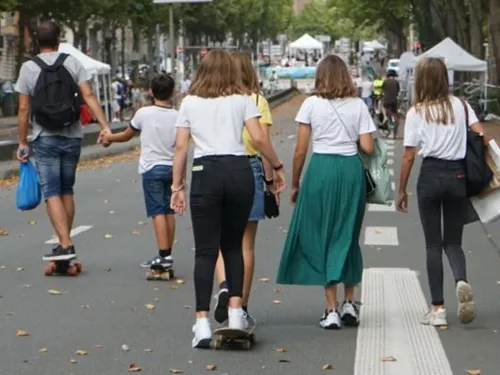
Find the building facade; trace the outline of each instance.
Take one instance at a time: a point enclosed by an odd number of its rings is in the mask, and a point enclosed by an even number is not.
[[[5,80],[13,80],[16,76],[16,60],[17,46],[19,42],[19,29],[18,25],[19,17],[18,12],[1,12],[0,15],[0,81]]]

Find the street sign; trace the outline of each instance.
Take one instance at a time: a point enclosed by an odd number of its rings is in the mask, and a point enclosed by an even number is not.
[[[196,3],[211,2],[214,0],[153,0],[153,4],[164,4],[183,3]]]
[[[207,50],[208,49],[205,48],[201,49],[200,53],[201,57],[203,57],[207,54]]]
[[[330,43],[331,41],[331,37],[327,35],[316,35],[315,38],[319,41],[325,43]]]

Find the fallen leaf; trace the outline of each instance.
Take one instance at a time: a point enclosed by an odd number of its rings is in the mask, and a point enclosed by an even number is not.
[[[154,291],[158,291],[161,289],[154,287],[156,288],[153,288]]]
[[[170,368],[169,371],[170,373],[175,374],[183,374],[183,371],[179,369],[175,368]]]
[[[81,305],[81,308],[88,309],[90,308],[90,305]]]
[[[133,363],[129,365],[128,371],[131,372],[141,372],[142,370],[142,368],[137,366],[135,363]]]
[[[94,347],[97,349],[101,349],[104,347],[101,345],[95,345]]]
[[[105,271],[109,272],[113,269],[111,267],[107,267],[105,270]]]
[[[159,302],[159,298],[154,298],[155,303],[156,302]]]
[[[88,351],[79,349],[80,350],[78,350],[74,353],[77,355],[84,356],[88,355]]]
[[[153,350],[148,348],[146,349],[144,349],[145,354],[146,353],[150,353],[154,351]]]
[[[54,289],[49,289],[47,292],[52,295],[62,295],[63,293],[64,292]]]
[[[195,362],[191,360],[188,361],[189,364],[193,364]]]
[[[0,228],[0,236],[8,236],[9,234],[10,233],[6,230],[2,228]]]
[[[109,211],[110,214],[114,214],[116,212],[112,210]]]
[[[180,284],[184,284],[186,282],[182,279],[176,279],[176,283],[180,285]]]
[[[121,348],[123,350],[121,351],[128,352],[130,350],[129,346],[125,344],[123,344]]]
[[[105,234],[104,238],[107,239],[111,239],[114,237],[110,234],[108,233],[106,234]]]
[[[134,235],[140,235],[140,232],[136,230],[133,230],[132,233]]]
[[[290,363],[290,360],[282,359],[280,359],[279,362],[282,363]]]
[[[29,223],[31,225],[35,225],[36,223],[36,221],[34,220],[30,220]]]
[[[169,288],[175,290],[179,288],[179,286],[177,285],[170,285]]]
[[[261,282],[268,282],[271,280],[268,278],[259,278],[258,281]]]
[[[481,375],[481,371],[479,369],[475,368],[473,369],[471,369],[467,370],[467,375]]]
[[[332,370],[333,368],[334,367],[330,364],[326,364],[322,366],[322,370]]]
[[[29,332],[22,330],[17,330],[16,335],[16,336],[21,337],[23,337],[30,336]]]
[[[75,364],[77,363],[77,360],[73,359],[70,359],[70,363]]]
[[[19,267],[15,270],[19,271],[23,271],[24,269],[24,267]]]
[[[393,362],[397,361],[394,357],[390,356],[382,356],[381,359],[381,361],[386,362]]]
[[[153,304],[145,304],[146,309],[150,310],[154,310],[155,309],[155,305]]]
[[[7,312],[6,314],[7,316],[11,316],[14,315],[14,312]]]
[[[7,268],[5,267],[7,266],[3,265],[1,267],[0,265],[0,269],[2,269],[2,270]]]
[[[109,203],[109,200],[104,200],[104,203],[107,204]]]
[[[206,366],[205,364],[205,369],[208,371],[215,371],[217,369],[216,365],[212,364],[207,364]]]
[[[193,307],[190,305],[184,305],[184,308],[186,309],[190,309]]]
[[[32,286],[29,284],[25,284],[24,283],[23,288],[29,288]]]
[[[444,326],[440,326],[439,329],[442,330],[448,330],[448,326],[446,325]]]
[[[496,283],[500,285],[500,280],[496,282]]]
[[[281,353],[283,353],[287,352],[287,349],[280,347],[278,348],[276,348],[276,352]]]
[[[138,224],[139,225],[145,225],[147,224],[143,221],[139,221]]]
[[[273,304],[281,304],[281,301],[279,300],[273,300]]]
[[[39,352],[41,353],[45,353],[49,350],[45,347],[42,348],[38,350],[40,351]]]

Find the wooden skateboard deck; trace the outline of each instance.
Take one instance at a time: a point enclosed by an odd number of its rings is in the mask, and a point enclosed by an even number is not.
[[[255,335],[253,332],[256,326],[252,326],[249,330],[235,329],[227,327],[223,327],[216,329],[213,333],[213,338],[210,346],[214,349],[241,349],[250,350],[255,342]]]
[[[153,280],[170,280],[174,279],[174,272],[172,268],[167,268],[160,266],[156,265],[151,267],[149,271],[146,274],[146,279],[150,281]]]
[[[63,276],[78,276],[82,271],[82,264],[74,261],[78,258],[74,258],[70,260],[63,260],[51,261],[45,266],[44,271],[45,276],[52,276],[56,275]]]

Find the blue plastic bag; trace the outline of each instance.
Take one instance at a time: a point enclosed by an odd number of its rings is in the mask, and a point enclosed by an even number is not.
[[[33,210],[41,203],[42,197],[41,189],[36,169],[30,160],[20,164],[20,177],[16,193],[16,203],[17,209],[24,211]]]

